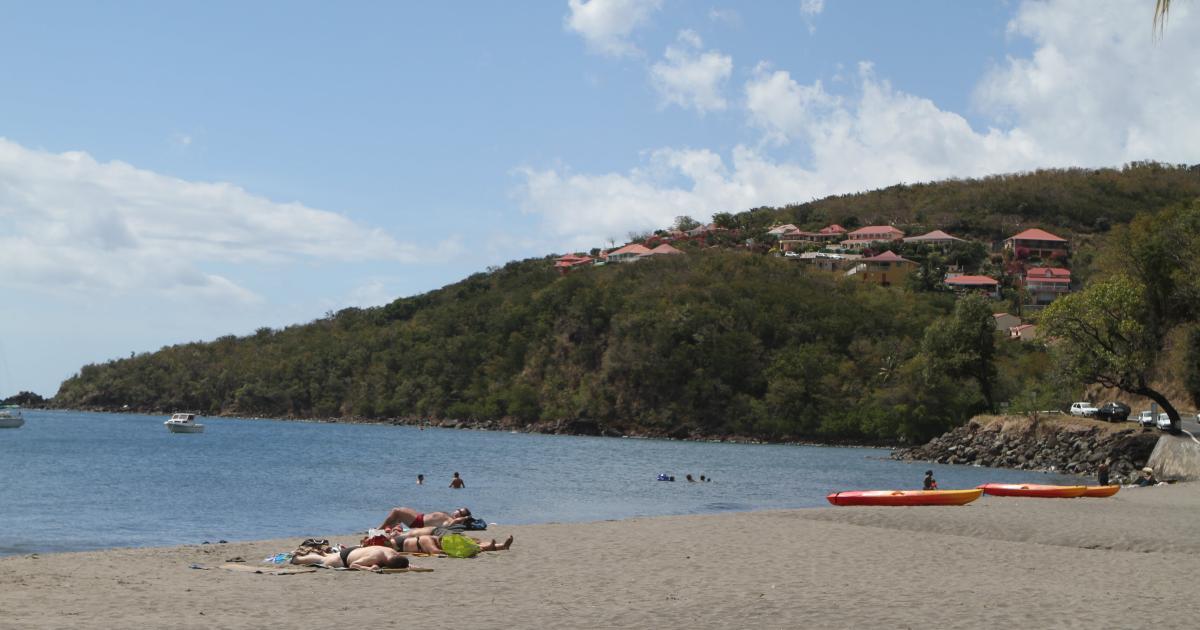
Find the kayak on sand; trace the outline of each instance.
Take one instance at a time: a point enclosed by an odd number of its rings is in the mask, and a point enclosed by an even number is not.
[[[1109,497],[1115,495],[1120,489],[1120,485],[1108,485],[1104,486],[1088,486],[1083,497]]]
[[[1031,484],[1008,484],[988,483],[976,487],[988,495],[999,496],[1012,496],[1050,498],[1072,498],[1084,496],[1087,491],[1087,486],[1066,486]]]
[[[964,490],[882,490],[837,492],[827,496],[827,500],[833,505],[844,506],[917,506],[940,505],[962,505],[978,499],[983,491],[979,489],[966,489]]]

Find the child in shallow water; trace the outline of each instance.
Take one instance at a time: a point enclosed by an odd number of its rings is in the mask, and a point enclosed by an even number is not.
[[[937,490],[937,483],[933,476],[933,470],[928,470],[925,474],[923,485],[923,490]]]

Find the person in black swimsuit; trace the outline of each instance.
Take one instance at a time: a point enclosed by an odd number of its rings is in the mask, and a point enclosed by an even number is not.
[[[404,568],[408,566],[408,559],[390,547],[380,546],[370,546],[364,547],[352,546],[343,548],[338,552],[323,553],[315,552],[292,557],[292,564],[313,566],[319,565],[329,568],[343,568],[372,571],[384,568]]]

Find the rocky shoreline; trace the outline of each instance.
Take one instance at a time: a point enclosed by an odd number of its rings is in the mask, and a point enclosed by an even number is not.
[[[1100,462],[1109,461],[1110,478],[1113,483],[1131,483],[1149,459],[1159,438],[1158,432],[1127,423],[1112,424],[1067,416],[978,416],[967,423],[921,446],[899,449],[891,456],[896,459],[929,461],[944,464],[958,464],[1094,475]]]

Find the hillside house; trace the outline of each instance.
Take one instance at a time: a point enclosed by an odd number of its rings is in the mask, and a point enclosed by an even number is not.
[[[887,251],[871,257],[861,259],[859,263],[845,275],[863,279],[866,282],[878,284],[881,286],[888,287],[903,281],[912,270],[917,267],[917,263],[899,256],[891,251]]]
[[[774,227],[766,232],[770,235],[777,236],[781,236],[786,233],[799,231],[796,225],[790,224],[786,224]]]
[[[841,272],[856,265],[862,256],[858,254],[833,254],[821,252],[805,252],[794,258],[817,270],[831,273],[836,272]]]
[[[585,266],[591,266],[595,261],[589,256],[578,254],[568,254],[556,259],[554,267],[562,274],[564,275],[574,268]]]
[[[904,232],[892,226],[869,226],[846,233],[847,238],[840,243],[843,248],[852,249],[862,249],[876,243],[895,241],[904,238]]]
[[[941,230],[934,230],[922,235],[902,238],[905,243],[930,245],[930,246],[945,247],[957,242],[963,242],[963,239],[955,237]]]
[[[1038,267],[1027,270],[1022,281],[1033,305],[1045,305],[1049,304],[1059,297],[1070,292],[1071,273],[1068,269],[1056,267]]]
[[[684,252],[666,243],[662,243],[649,251],[647,256],[684,254]]]
[[[1024,231],[1009,238],[1004,241],[1004,248],[1013,252],[1015,257],[1022,260],[1031,257],[1046,259],[1065,257],[1069,249],[1069,241],[1041,229],[1033,228]]]
[[[638,243],[632,243],[607,253],[606,258],[607,262],[633,262],[651,253],[650,249]]]
[[[981,292],[994,299],[999,299],[999,282],[996,280],[987,276],[969,275],[958,275],[945,278],[944,282],[948,286],[960,294],[970,291],[976,291]]]
[[[795,229],[779,234],[780,249],[784,251],[791,251],[800,245],[834,243],[843,239],[847,229],[837,224],[831,224],[816,232],[809,232]]]

